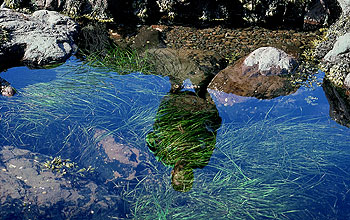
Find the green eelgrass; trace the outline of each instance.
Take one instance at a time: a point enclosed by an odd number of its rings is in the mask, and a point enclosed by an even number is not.
[[[316,120],[286,119],[279,118],[277,119],[266,119],[258,122],[250,123],[242,127],[234,124],[225,124],[218,130],[216,149],[207,167],[195,173],[195,179],[193,189],[186,193],[172,192],[170,182],[169,169],[158,170],[143,179],[135,189],[125,192],[124,197],[130,200],[133,219],[321,219],[338,218],[343,219],[350,214],[341,209],[348,201],[348,184],[350,184],[350,170],[347,165],[350,158],[350,139],[345,129],[333,127],[326,123],[321,123]]]
[[[160,99],[166,92],[168,85],[167,79],[159,76],[147,76],[140,74],[131,74],[127,76],[122,76],[116,73],[94,68],[78,62],[71,66],[67,63],[55,69],[58,73],[55,80],[48,82],[30,85],[19,91],[17,96],[12,99],[1,99],[2,112],[0,115],[1,135],[7,143],[17,146],[28,145],[29,140],[36,142],[41,138],[41,144],[37,144],[36,148],[49,148],[55,145],[61,146],[55,152],[62,152],[61,148],[65,146],[67,137],[72,129],[72,125],[90,131],[97,127],[103,129],[109,130],[113,133],[125,131],[131,135],[136,132],[142,132],[139,138],[144,137],[151,127]],[[51,136],[57,142],[47,145],[45,139],[49,139],[49,134],[55,129],[59,131],[57,135],[61,138]]]
[[[111,44],[107,45],[105,49],[100,51],[89,53],[91,52],[85,52],[81,51],[81,53],[84,57],[84,60],[87,65],[98,68],[103,68],[109,71],[113,71],[118,73],[122,75],[127,74],[134,72],[140,72],[146,74],[153,74],[155,73],[153,65],[149,60],[148,55],[147,57],[147,52],[141,55],[138,51],[133,49],[119,47],[115,44]]]

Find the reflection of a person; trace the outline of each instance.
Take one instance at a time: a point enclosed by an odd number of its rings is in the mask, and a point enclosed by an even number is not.
[[[170,94],[163,99],[158,111],[155,123],[153,127],[154,131],[148,134],[146,140],[150,149],[163,164],[173,167],[172,173],[172,185],[175,190],[185,192],[191,190],[194,179],[193,169],[202,168],[208,163],[215,147],[216,139],[216,132],[221,124],[221,119],[214,103],[199,97],[192,92],[185,91],[177,94]]]

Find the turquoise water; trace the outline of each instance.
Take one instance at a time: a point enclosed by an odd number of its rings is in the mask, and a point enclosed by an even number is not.
[[[349,128],[336,123],[329,115],[329,105],[323,88],[315,83],[312,89],[302,85],[294,94],[269,100],[261,100],[209,91],[208,106],[202,108],[201,101],[190,93],[184,91],[178,94],[169,94],[171,86],[168,77],[135,73],[124,75],[90,67],[73,57],[67,63],[50,70],[32,70],[25,67],[12,68],[0,75],[17,89],[18,93],[15,97],[0,97],[0,143],[26,149],[46,155],[68,158],[83,167],[93,166],[96,172],[90,179],[107,188],[112,195],[120,195],[127,204],[127,208],[115,218],[136,219],[348,219],[350,212],[349,186],[350,182],[350,148]],[[172,181],[172,170],[174,166],[159,155],[155,156],[148,134],[160,130],[160,135],[154,141],[158,144],[171,129],[175,127],[177,132],[168,135],[181,135],[170,140],[178,142],[177,152],[187,152],[183,160],[189,163],[193,161],[204,160],[193,172],[189,187],[182,191],[175,187]],[[170,121],[160,126],[162,104],[170,100],[176,100],[180,95],[184,97],[172,103],[180,111],[186,108],[186,117],[180,120],[197,120],[203,132],[213,136],[206,139],[200,134],[193,140],[186,134],[187,128]],[[194,160],[185,148],[196,142],[201,142],[204,149],[208,149],[209,142],[214,141],[214,148],[202,158],[198,149]],[[221,117],[203,122],[193,116],[198,111],[210,111],[212,115],[216,112]],[[322,82],[323,73],[318,73],[318,82]]]

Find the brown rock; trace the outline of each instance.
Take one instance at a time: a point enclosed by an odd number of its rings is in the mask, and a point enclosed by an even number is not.
[[[207,88],[227,93],[232,93],[240,96],[253,97],[264,99],[269,99],[284,95],[288,95],[293,93],[298,89],[293,86],[288,77],[283,76],[269,75],[271,76],[258,75],[252,76],[243,74],[242,67],[245,58],[241,58],[235,65],[232,65],[221,71],[216,75]]]

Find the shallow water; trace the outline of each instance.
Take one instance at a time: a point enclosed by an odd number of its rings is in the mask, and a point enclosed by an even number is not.
[[[329,115],[329,105],[323,89],[315,83],[312,88],[302,87],[294,94],[269,100],[241,97],[230,94],[218,94],[210,90],[211,99],[206,107],[191,93],[169,94],[171,86],[167,77],[135,73],[123,75],[84,65],[73,56],[67,63],[49,70],[33,70],[23,67],[12,68],[0,75],[17,89],[18,93],[15,97],[0,97],[0,143],[26,149],[43,154],[68,158],[84,167],[92,166],[96,169],[92,180],[106,188],[112,195],[120,195],[127,204],[120,215],[111,217],[135,219],[348,219],[350,212],[349,186],[350,182],[350,148],[349,128],[339,125]],[[164,117],[168,112],[161,110],[170,106],[179,108],[180,116],[174,113],[173,120],[165,121]],[[178,145],[165,153],[159,142]],[[174,166],[180,170],[173,172],[180,177],[172,183],[171,171]],[[183,167],[193,170],[187,179],[181,173]],[[204,113],[221,116],[202,121]],[[188,130],[183,121],[190,121],[197,125]],[[198,142],[198,147],[193,149],[193,155],[187,148]],[[151,140],[149,134],[153,131],[158,137]],[[319,72],[318,79],[322,83],[323,73]],[[148,146],[152,140],[158,146]],[[203,112],[199,117],[195,112]],[[178,156],[182,162],[177,164]],[[181,113],[187,117],[181,118]],[[186,180],[184,185],[181,178]]]

